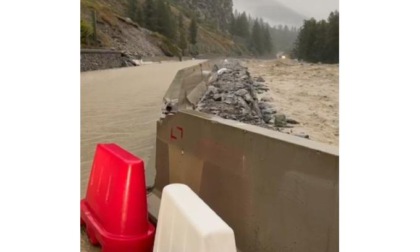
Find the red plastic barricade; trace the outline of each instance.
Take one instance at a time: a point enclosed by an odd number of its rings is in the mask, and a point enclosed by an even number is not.
[[[95,245],[101,244],[103,252],[151,252],[153,249],[153,244],[155,232],[155,227],[148,220],[144,164],[142,160],[136,157],[115,144],[99,144],[97,147],[90,176],[86,198],[81,201],[81,221],[82,225],[86,225],[86,231],[91,243]]]

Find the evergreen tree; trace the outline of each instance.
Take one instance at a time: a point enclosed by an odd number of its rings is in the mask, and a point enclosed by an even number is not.
[[[144,16],[143,9],[140,5],[139,7],[138,5],[137,12],[135,19],[135,22],[138,22],[136,23],[143,27],[145,25],[144,22]]]
[[[327,42],[328,36],[327,31],[328,33],[328,23],[324,20],[320,20],[322,21],[317,22],[315,38],[314,44],[312,49],[314,52],[313,60],[319,62],[323,62],[328,61],[328,46]]]
[[[232,15],[230,24],[229,29],[230,34],[232,35],[236,35],[236,19],[235,15]]]
[[[136,20],[137,12],[138,3],[137,0],[129,0],[129,4],[127,13],[131,20],[135,21]]]
[[[249,38],[250,34],[250,31],[249,24],[247,16],[245,12],[243,12],[238,18],[235,27],[235,34],[241,37],[246,39]]]
[[[181,54],[184,55],[185,55],[185,50],[187,47],[188,46],[186,36],[185,31],[182,14],[179,14],[178,27],[178,33],[179,31],[178,40],[178,46],[181,50]]]
[[[267,25],[264,30],[263,34],[264,48],[265,53],[271,53],[273,49],[272,40],[272,38],[269,30],[269,26]]]
[[[168,22],[167,17],[168,19],[168,14],[166,11],[164,0],[157,0],[156,3],[156,11],[155,15],[156,21],[156,31],[163,35],[167,36],[167,30],[164,30],[167,28]]]
[[[154,0],[146,0],[145,3],[144,10],[145,16],[144,21],[145,19],[145,27],[150,30],[152,31],[156,31],[157,26],[156,13],[156,6]]]
[[[263,34],[262,32],[260,23],[256,20],[253,27],[252,32],[252,38],[253,46],[256,52],[260,55],[261,55],[264,53],[263,44]]]
[[[166,33],[167,33],[167,37],[171,39],[174,42],[176,42],[178,33],[177,32],[177,27],[176,18],[172,12],[169,4],[167,3],[169,2],[165,2],[165,12],[167,13],[168,17],[166,20],[168,22],[167,25],[168,27]]]
[[[317,22],[315,19],[305,20],[303,26],[299,32],[293,52],[294,56],[307,61],[312,62],[338,63],[339,59],[339,15],[337,11],[330,14],[328,21],[322,20]]]
[[[196,19],[197,18],[193,17],[191,22],[190,25],[189,29],[190,41],[191,44],[194,45],[197,43],[197,35],[198,29]]]
[[[338,11],[334,11],[336,12],[331,12],[329,17],[328,20],[328,28],[327,35],[328,33],[327,44],[329,49],[328,51],[328,55],[331,62],[336,63],[334,62],[339,62],[339,15]]]

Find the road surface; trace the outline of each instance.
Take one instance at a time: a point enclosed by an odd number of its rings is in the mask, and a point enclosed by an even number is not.
[[[80,195],[82,199],[85,195],[93,158],[97,143],[116,143],[125,149],[144,160],[146,164],[146,179],[148,185],[153,185],[154,171],[147,168],[152,156],[152,150],[155,143],[156,123],[160,115],[163,97],[178,70],[204,62],[197,60],[180,62],[167,62],[135,67],[85,72],[81,73],[81,163],[80,172],[81,176]],[[90,246],[82,230],[81,241],[81,251],[100,251],[99,249]]]

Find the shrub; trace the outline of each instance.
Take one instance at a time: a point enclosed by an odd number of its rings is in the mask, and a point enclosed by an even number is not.
[[[90,43],[92,39],[93,35],[93,29],[91,25],[87,22],[85,20],[81,20],[80,26],[81,38],[81,43],[86,45]]]

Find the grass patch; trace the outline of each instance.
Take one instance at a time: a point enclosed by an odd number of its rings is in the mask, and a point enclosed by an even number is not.
[[[81,4],[82,10],[85,14],[86,15],[91,15],[91,10],[97,11],[96,12],[97,19],[99,19],[107,23],[112,26],[116,26],[117,22],[118,22],[113,10],[96,0],[81,0]]]
[[[90,23],[85,20],[81,20],[80,25],[80,29],[81,35],[80,33],[81,43],[83,45],[89,45],[93,43],[93,29]]]

